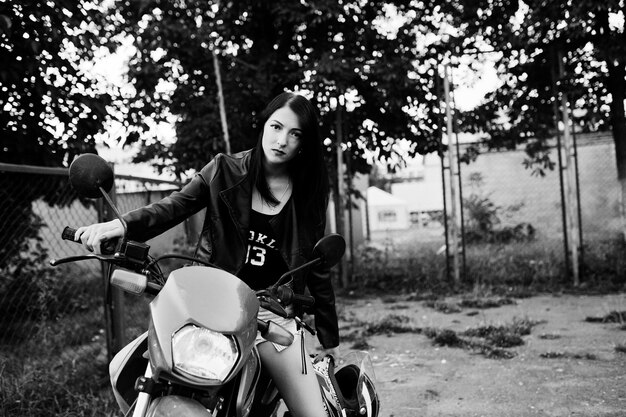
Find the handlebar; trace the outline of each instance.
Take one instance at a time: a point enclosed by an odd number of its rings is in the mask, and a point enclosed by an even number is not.
[[[101,242],[101,249],[102,255],[117,255],[118,251],[124,260],[138,265],[142,265],[148,260],[149,252],[149,246],[144,243],[125,239],[120,242],[120,238],[116,238]],[[66,226],[62,232],[61,239],[80,244],[81,242],[75,240],[76,229]]]
[[[273,286],[261,291],[257,291],[257,296],[261,302],[261,306],[269,310],[282,317],[287,317],[287,312],[284,307],[285,305],[292,304],[296,304],[307,307],[312,307],[315,301],[314,297],[307,295],[296,294],[290,286],[286,285],[280,285],[276,287]],[[299,325],[309,331],[312,335],[316,334],[315,330],[297,316],[293,317]]]
[[[149,246],[144,243],[124,239],[120,241],[118,238],[101,242],[102,255],[93,254],[70,257],[51,261],[53,266],[63,263],[89,259],[98,259],[135,271],[141,271],[150,270],[160,260],[172,257],[194,261],[209,266],[218,268],[217,266],[199,259],[177,254],[172,254],[164,255],[149,262]],[[310,308],[315,304],[315,300],[312,296],[294,293],[293,289],[288,285],[279,285],[275,285],[258,293],[262,298],[271,303],[279,303],[278,308],[282,310],[280,304],[284,305],[295,304],[300,305],[306,308]],[[65,227],[62,232],[62,239],[74,242],[79,244],[81,243],[75,240],[76,229],[69,227]]]
[[[118,242],[118,239],[111,239],[113,240],[108,240],[101,243],[101,253],[107,255],[111,255],[115,253]],[[75,236],[77,229],[72,228],[67,225],[63,230],[61,236],[63,240],[66,240],[81,244],[81,242],[75,240]]]

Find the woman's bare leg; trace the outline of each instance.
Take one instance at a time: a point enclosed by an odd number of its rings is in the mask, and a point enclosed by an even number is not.
[[[326,417],[319,385],[309,357],[305,354],[307,374],[302,374],[301,344],[303,338],[296,336],[292,345],[279,353],[270,342],[264,342],[258,345],[258,348],[263,366],[267,368],[288,408],[294,417]]]

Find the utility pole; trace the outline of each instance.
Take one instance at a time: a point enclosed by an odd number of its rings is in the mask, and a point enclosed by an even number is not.
[[[451,200],[450,209],[450,215],[451,219],[449,228],[451,236],[450,243],[450,252],[452,257],[454,284],[460,284],[460,279],[458,231],[457,196],[457,185],[456,183],[458,174],[456,170],[456,151],[453,145],[453,139],[454,135],[453,129],[449,79],[449,65],[444,63],[444,90],[446,109],[446,128],[448,140],[448,156],[450,191]]]
[[[336,147],[337,169],[337,199],[335,208],[337,232],[343,236],[345,233],[345,226],[344,215],[345,209],[344,198],[345,194],[344,179],[343,148],[342,149],[343,137],[342,121],[343,113],[343,95],[341,90],[337,98],[336,119]],[[340,265],[340,279],[343,287],[345,288],[349,285],[348,264],[345,256],[343,256]]]

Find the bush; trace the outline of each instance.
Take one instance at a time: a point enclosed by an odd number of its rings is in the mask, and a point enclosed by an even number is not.
[[[507,244],[486,243],[467,246],[466,263],[466,275],[465,280],[468,285],[475,286],[502,287],[530,287],[536,290],[544,290],[556,287],[561,284],[565,274],[562,255],[558,250],[551,250],[548,242],[539,242],[525,243],[515,242]]]
[[[475,173],[470,176],[471,185],[475,189],[473,193],[463,200],[463,205],[465,217],[465,243],[504,243],[529,241],[535,239],[535,228],[529,223],[524,222],[511,226],[501,226],[501,215],[517,211],[523,206],[520,204],[511,206],[504,209],[494,204],[489,197],[484,195],[480,189],[482,182],[482,175]]]
[[[585,243],[582,254],[581,277],[583,283],[583,287],[600,289],[610,291],[623,289],[626,284],[626,244],[620,236],[608,239]]]
[[[106,360],[102,352],[102,344],[95,343],[71,351],[71,361],[66,354],[58,356],[46,354],[39,356],[31,356],[27,358],[9,357],[0,364],[0,415],[7,416],[38,417],[43,416],[115,416],[118,412],[109,386]]]
[[[91,308],[101,291],[101,286],[86,282],[90,279],[93,283],[93,277],[72,273],[71,266],[55,268],[50,266],[48,253],[38,240],[34,240],[31,248],[27,248],[14,256],[0,271],[0,338],[4,343],[18,341],[31,335],[26,329],[41,326],[48,322],[52,323],[70,314],[85,311]]]
[[[354,285],[349,289],[367,292],[398,294],[421,299],[436,299],[438,295],[469,291],[480,288],[494,295],[516,297],[525,296],[538,292],[568,291],[601,292],[624,290],[626,286],[626,246],[619,237],[611,239],[585,241],[581,267],[581,287],[574,289],[571,277],[567,277],[562,241],[543,238],[526,241],[512,241],[507,243],[485,242],[466,245],[465,267],[462,271],[462,282],[458,285],[448,280],[445,254],[441,247],[442,241],[427,241],[423,230],[416,228],[398,233],[398,237],[390,233],[391,238],[368,243],[355,251]]]
[[[353,275],[353,289],[394,293],[406,293],[425,289],[435,292],[445,292],[449,290],[449,284],[445,278],[445,259],[437,255],[435,248],[426,246],[411,246],[397,245],[391,240],[386,240],[381,243],[367,243],[355,251],[355,268]]]

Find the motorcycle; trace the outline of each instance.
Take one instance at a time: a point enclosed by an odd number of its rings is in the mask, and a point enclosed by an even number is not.
[[[332,234],[322,238],[313,248],[313,259],[281,276],[273,286],[255,292],[237,277],[208,262],[181,254],[167,254],[155,258],[150,255],[148,245],[123,238],[102,243],[102,254],[89,253],[50,261],[52,266],[84,260],[100,260],[113,266],[109,279],[110,284],[132,294],[147,294],[155,296],[150,303],[148,330],[120,350],[111,361],[109,370],[114,396],[123,414],[136,417],[177,416],[210,416],[219,417],[274,416],[279,408],[280,396],[267,372],[263,369],[255,343],[258,331],[265,340],[284,346],[292,345],[294,335],[276,323],[256,318],[260,306],[282,317],[288,317],[285,305],[294,304],[310,307],[314,302],[313,297],[294,293],[290,286],[292,273],[320,264],[329,267],[338,263],[345,251],[345,242],[340,235]],[[315,368],[329,415],[372,417],[378,415],[378,399],[374,386],[373,370],[367,356],[361,355],[335,372],[333,359],[326,356]],[[74,160],[69,169],[70,183],[80,196],[91,198],[104,198],[125,227],[122,217],[108,195],[114,181],[112,170],[102,158],[93,154],[84,154]],[[192,262],[192,265],[174,269],[166,279],[158,263],[171,258]],[[61,235],[63,239],[74,241],[75,230],[67,226]],[[316,332],[300,317],[295,317],[297,324],[312,334]]]

